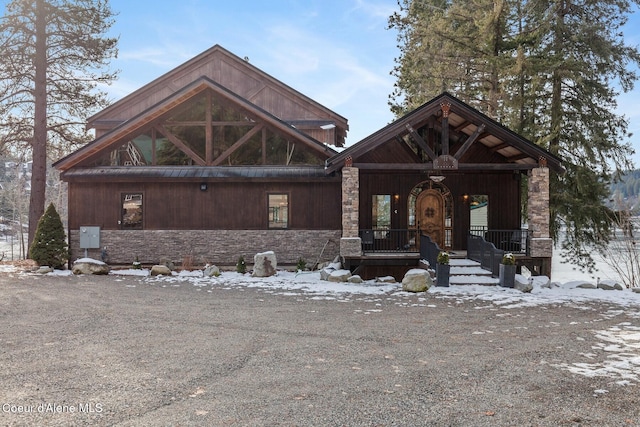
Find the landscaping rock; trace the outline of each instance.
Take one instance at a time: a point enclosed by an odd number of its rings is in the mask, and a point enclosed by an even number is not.
[[[320,279],[323,280],[327,281],[332,272],[336,270],[334,268],[326,267],[320,270]]]
[[[631,288],[632,292],[636,293],[640,293],[640,287],[633,287],[635,288]]]
[[[166,265],[154,265],[151,269],[150,273],[152,277],[153,276],[163,275],[170,276],[172,275],[172,272],[170,268]]]
[[[396,281],[394,277],[392,276],[381,276],[383,277],[378,277],[374,280],[378,283],[396,283]]]
[[[272,251],[266,251],[268,252],[259,253],[254,256],[254,268],[252,276],[255,277],[268,277],[272,276],[276,274],[277,264],[276,254]]]
[[[358,275],[352,275],[352,276],[348,278],[348,282],[351,283],[360,284],[358,283],[363,283],[363,279]]]
[[[515,277],[514,284],[514,289],[518,290],[525,293],[530,293],[533,289],[533,281],[531,278],[527,278],[519,274],[518,273]]]
[[[109,273],[110,267],[106,264],[104,262],[88,258],[82,258],[74,262],[72,266],[72,272],[77,275],[81,274],[94,275],[105,275]]]
[[[341,270],[336,270],[331,273],[328,278],[329,283],[330,282],[347,282],[350,277],[352,276],[350,271],[349,270],[339,269]]]
[[[602,280],[604,281],[599,281],[597,285],[597,288],[605,290],[623,290],[624,288],[618,283],[614,280]]]
[[[209,266],[206,266],[204,270],[203,271],[203,276],[206,277],[216,277],[220,275],[220,270],[217,266],[213,265]]]
[[[575,286],[576,288],[585,289],[597,289],[597,287],[595,284],[588,282],[583,282],[581,283],[580,283]]]
[[[409,292],[425,292],[434,284],[427,270],[423,269],[410,269],[405,275],[402,281],[402,290]]]
[[[37,274],[46,274],[50,273],[54,271],[54,269],[48,266],[41,266],[34,272]]]

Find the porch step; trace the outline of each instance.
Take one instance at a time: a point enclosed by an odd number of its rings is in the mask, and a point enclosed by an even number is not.
[[[486,285],[491,286],[498,285],[500,279],[492,277],[491,272],[484,269],[480,266],[480,263],[464,258],[455,258],[450,260],[451,269],[450,270],[450,284],[457,285],[470,285],[474,284],[479,285]]]

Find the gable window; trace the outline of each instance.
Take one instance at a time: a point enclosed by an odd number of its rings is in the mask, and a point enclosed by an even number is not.
[[[124,193],[122,196],[122,207],[120,224],[122,229],[143,229],[143,193]]]
[[[288,228],[288,221],[289,211],[288,200],[288,194],[268,194],[268,227],[274,229],[284,229]]]

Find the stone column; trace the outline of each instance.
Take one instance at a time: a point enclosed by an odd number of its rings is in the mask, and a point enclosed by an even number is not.
[[[542,274],[550,276],[550,262],[553,252],[553,242],[550,236],[550,197],[549,193],[550,173],[548,167],[538,167],[530,171],[528,175],[528,219],[529,229],[531,233],[530,250],[530,256],[534,258],[543,258],[543,269]]]
[[[362,256],[361,240],[359,236],[359,172],[358,168],[352,166],[351,159],[348,157],[342,170],[342,237],[340,243],[340,253],[341,257]]]

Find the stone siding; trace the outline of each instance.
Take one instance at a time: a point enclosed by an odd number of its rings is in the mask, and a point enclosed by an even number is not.
[[[323,251],[321,262],[333,260],[339,253],[341,230],[101,230],[100,245],[106,248],[108,256],[107,262],[116,265],[130,265],[137,256],[140,262],[147,265],[170,261],[179,266],[186,257],[192,256],[194,266],[201,266],[207,263],[219,265],[235,265],[241,254],[248,264],[252,263],[254,254],[270,250],[276,253],[278,265],[295,265],[301,256],[309,266],[317,261]],[[79,248],[79,230],[71,230],[70,235],[71,260],[85,256],[85,250]],[[87,256],[96,259],[101,259],[101,249],[89,249]]]
[[[541,167],[533,169],[529,172],[528,183],[528,219],[529,229],[532,233],[534,238],[546,238],[550,237],[550,207],[549,184],[550,180],[549,173],[549,169]]]
[[[358,257],[362,255],[362,245],[361,238],[357,237],[349,237],[345,238],[340,238],[340,253],[341,257]]]
[[[354,238],[359,237],[359,172],[358,168],[352,167],[343,167],[342,172],[342,237],[347,238]]]
[[[528,225],[532,235],[530,243],[530,256],[533,258],[538,258],[543,260],[541,274],[551,276],[551,264],[550,260],[553,254],[553,241],[550,236],[550,196],[549,192],[550,178],[549,169],[545,167],[540,167],[530,170],[528,177]]]

